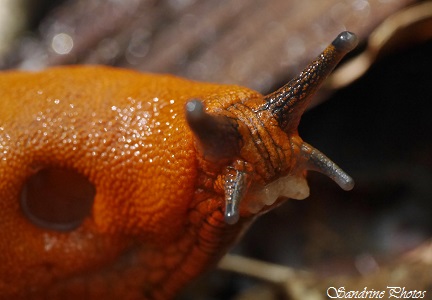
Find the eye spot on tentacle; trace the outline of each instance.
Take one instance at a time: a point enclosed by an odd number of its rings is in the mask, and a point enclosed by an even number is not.
[[[337,37],[332,43],[332,45],[336,47],[338,50],[346,52],[353,50],[357,45],[358,43],[358,39],[356,35],[350,32],[346,31],[343,31],[345,32],[340,33]]]
[[[80,226],[84,219],[90,215],[95,194],[95,189],[85,176],[72,170],[53,168],[43,168],[30,177],[29,177],[22,188],[20,198],[20,204],[23,212],[29,221],[40,227],[58,231],[70,231],[75,229]]]

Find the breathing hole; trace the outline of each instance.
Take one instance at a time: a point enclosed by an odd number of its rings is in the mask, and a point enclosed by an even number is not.
[[[53,168],[45,168],[40,170],[29,178],[25,183],[21,191],[21,195],[20,199],[23,212],[31,222],[41,227],[53,230],[62,231],[70,231],[79,227],[85,218],[90,215],[95,194],[95,188],[86,177],[72,170]]]

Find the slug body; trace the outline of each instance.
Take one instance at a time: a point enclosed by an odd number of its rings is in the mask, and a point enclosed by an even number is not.
[[[0,75],[0,234],[0,296],[6,298],[84,298],[162,299],[171,298],[186,283],[217,262],[253,217],[277,205],[286,198],[304,199],[308,195],[305,170],[316,170],[327,174],[347,191],[353,187],[352,179],[321,153],[301,140],[297,133],[297,126],[312,94],[343,56],[356,45],[356,37],[345,31],[313,62],[296,78],[276,92],[266,96],[242,87],[199,83],[169,76],[151,75],[104,67],[72,67],[54,68],[39,73],[5,72]]]

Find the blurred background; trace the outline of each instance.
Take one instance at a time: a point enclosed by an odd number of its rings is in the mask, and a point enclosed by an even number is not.
[[[311,196],[303,201],[291,201],[258,219],[232,252],[270,264],[255,265],[253,261],[243,261],[237,272],[228,271],[230,262],[222,263],[222,270],[212,271],[186,290],[178,299],[306,299],[305,290],[310,299],[325,299],[326,289],[330,286],[361,290],[366,286],[370,289],[382,290],[391,285],[413,290],[426,290],[432,296],[432,121],[430,106],[432,99],[432,2],[408,0],[241,0],[234,1],[157,0],[0,0],[0,69],[37,70],[64,64],[104,64],[136,69],[147,72],[170,73],[196,80],[243,85],[267,93],[281,86],[297,73],[343,30],[355,32],[360,38],[360,46],[345,59],[314,100],[312,107],[304,116],[299,130],[303,139],[325,153],[355,179],[357,185],[352,192],[344,192],[322,175],[309,173]],[[265,272],[274,268],[284,271],[282,278],[276,280]],[[258,274],[237,274],[248,263]]]

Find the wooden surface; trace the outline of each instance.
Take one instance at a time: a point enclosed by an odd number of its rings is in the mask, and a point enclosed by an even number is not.
[[[85,63],[114,65],[159,73],[171,73],[197,80],[244,85],[262,92],[267,92],[287,81],[326,46],[340,31],[347,30],[357,33],[363,41],[385,17],[416,1],[410,0],[289,0],[190,1],[184,0],[156,1],[152,0],[104,1],[98,0],[61,1],[53,10],[44,11],[38,6],[40,21],[21,37],[13,48],[10,56],[3,60],[3,68],[41,69],[51,65]],[[37,6],[33,2],[26,7],[30,16]]]

